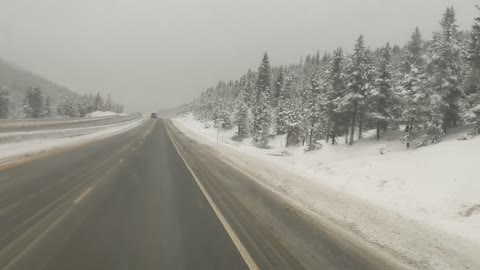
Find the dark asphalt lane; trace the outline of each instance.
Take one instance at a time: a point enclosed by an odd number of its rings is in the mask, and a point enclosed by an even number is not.
[[[241,256],[182,160],[176,151],[159,119],[149,121],[140,128],[118,136],[0,171],[0,269],[70,269],[116,269],[248,269]]]

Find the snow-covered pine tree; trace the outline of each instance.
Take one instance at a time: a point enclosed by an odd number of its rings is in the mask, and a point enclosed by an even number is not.
[[[325,94],[323,96],[322,101],[322,105],[324,108],[327,119],[327,130],[326,139],[327,143],[331,137],[332,144],[336,144],[336,137],[344,131],[348,126],[344,125],[342,119],[345,114],[341,105],[342,98],[345,94],[345,90],[344,75],[343,71],[344,67],[344,57],[342,48],[337,48],[333,54],[333,59],[327,74],[327,82]]]
[[[469,122],[474,123],[474,131],[476,134],[480,134],[480,16],[475,17],[475,22],[471,30],[467,53],[467,60],[468,66],[467,77],[465,81],[465,92],[467,95],[467,105],[466,120]],[[480,12],[480,8],[478,5],[477,8]]]
[[[367,49],[366,51],[365,74],[366,83],[361,89],[360,93],[362,97],[359,103],[359,109],[358,134],[358,140],[362,139],[363,135],[363,130],[365,126],[370,120],[368,117],[372,106],[371,102],[372,98],[371,95],[371,91],[375,86],[375,81],[376,71],[375,67],[373,54],[371,50]]]
[[[277,107],[279,103],[279,99],[284,85],[284,74],[283,67],[280,67],[280,69],[277,77],[274,83],[273,88],[274,92],[273,90],[272,103],[273,107]]]
[[[350,121],[351,125],[350,130],[350,138],[349,145],[353,144],[355,129],[358,117],[359,123],[358,122],[359,129],[358,134],[360,139],[362,135],[362,129],[366,104],[366,97],[371,85],[373,70],[372,61],[369,50],[365,46],[363,34],[357,40],[355,46],[354,51],[349,60],[349,63],[346,68],[347,92],[342,103],[344,108],[348,107],[351,113]]]
[[[4,119],[8,118],[9,112],[9,105],[10,99],[9,92],[7,86],[1,85],[0,86],[0,119]]]
[[[249,108],[246,102],[248,100],[247,97],[248,94],[242,90],[238,97],[238,98],[235,104],[235,108],[234,123],[237,127],[237,131],[231,139],[238,141],[242,141],[249,136],[249,114],[250,116]]]
[[[229,114],[226,110],[222,109],[220,109],[216,111],[214,115],[214,125],[216,128],[224,130],[233,128],[232,127],[232,123]]]
[[[408,143],[413,139],[415,131],[426,122],[427,103],[425,86],[426,76],[424,71],[425,63],[424,54],[425,56],[425,44],[422,38],[420,30],[417,27],[413,33],[410,41],[407,43],[403,57],[400,70],[401,75],[400,76],[401,80],[397,90],[398,95],[400,99],[401,115],[401,123],[405,125],[405,130],[407,134],[404,139]]]
[[[78,107],[79,115],[80,117],[84,117],[87,114],[93,111],[93,100],[95,99],[90,99],[89,96],[85,92],[84,95],[79,98]]]
[[[59,116],[70,117],[78,117],[79,115],[77,103],[73,97],[64,97],[66,96],[62,97],[60,102],[57,106],[57,113]]]
[[[320,73],[312,71],[310,77],[310,81],[308,87],[305,91],[306,103],[305,101],[304,115],[306,122],[308,137],[308,146],[307,151],[315,150],[316,140],[316,132],[320,129],[321,115],[322,114],[320,100],[321,102],[321,88],[322,82],[320,78]]]
[[[110,93],[109,95],[108,93],[107,98],[104,105],[104,110],[107,111],[112,111],[113,104],[112,101]]]
[[[287,119],[290,108],[290,101],[295,94],[296,83],[293,72],[291,70],[284,78],[284,84],[282,87],[278,101],[278,105],[275,112],[275,122],[276,134],[279,135],[285,134],[287,131]]]
[[[370,117],[375,121],[376,129],[376,134],[377,140],[379,140],[381,131],[386,129],[392,116],[392,111],[395,100],[393,89],[391,62],[391,47],[388,42],[385,47],[381,49],[381,58],[379,62],[378,72],[378,76],[375,81],[375,87],[370,90],[370,94],[373,104],[374,109]]]
[[[113,112],[119,113],[123,113],[124,111],[124,106],[120,104],[113,104]]]
[[[104,103],[103,99],[100,94],[100,92],[99,91],[95,97],[94,102],[94,111],[103,111],[104,109]]]
[[[271,70],[267,53],[265,53],[258,71],[257,81],[255,87],[256,95],[256,99],[255,106],[253,112],[253,142],[265,146],[267,145],[270,134],[271,123],[270,100],[271,74]]]
[[[267,146],[270,135],[271,121],[271,115],[269,103],[270,99],[270,92],[266,91],[262,91],[260,94],[260,98],[256,105],[253,113],[254,115],[254,131],[253,142],[258,144],[263,147]]]
[[[287,136],[286,137],[286,144],[285,142],[286,147],[291,146],[298,145],[301,140],[301,125],[303,121],[302,116],[302,111],[301,100],[298,98],[291,99],[285,100],[284,106],[285,122]]]
[[[23,111],[25,118],[39,118],[43,117],[43,96],[41,91],[40,88],[36,87],[34,88],[29,88],[27,89],[23,103]]]
[[[46,118],[52,117],[51,99],[50,97],[51,96],[47,96],[45,100],[44,106],[43,110],[44,110],[43,115],[44,117],[48,117]]]
[[[428,57],[426,69],[429,77],[427,83],[430,104],[429,119],[427,123],[427,131],[431,137],[432,142],[438,142],[444,135],[448,127],[456,126],[460,120],[459,115],[460,110],[459,101],[462,96],[463,92],[461,88],[461,60],[460,56],[462,48],[459,40],[454,8],[448,7],[441,21],[442,32],[435,34],[428,51]]]

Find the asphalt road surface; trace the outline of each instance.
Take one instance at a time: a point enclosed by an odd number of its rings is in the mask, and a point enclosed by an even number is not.
[[[114,137],[41,156],[27,162],[0,167],[0,269],[92,270],[169,269],[401,269],[385,256],[343,236],[341,231],[327,223],[322,223],[297,209],[216,154],[214,150],[185,136],[166,119],[149,120],[140,127]]]

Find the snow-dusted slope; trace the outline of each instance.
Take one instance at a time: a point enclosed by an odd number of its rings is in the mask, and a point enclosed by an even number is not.
[[[467,269],[480,269],[480,259],[476,255],[480,249],[480,206],[480,172],[478,168],[478,152],[480,148],[480,137],[464,141],[456,140],[465,132],[465,128],[456,129],[440,144],[409,151],[399,140],[402,132],[390,132],[380,141],[368,137],[350,147],[342,144],[334,146],[326,145],[320,150],[305,153],[302,147],[284,147],[285,136],[278,136],[270,142],[271,149],[260,149],[252,146],[250,140],[240,143],[230,140],[235,130],[217,132],[211,123],[201,123],[188,116],[174,120],[178,127],[206,143],[211,144],[244,169],[269,185],[301,203],[310,210],[330,217],[368,241],[375,243],[427,269]]]

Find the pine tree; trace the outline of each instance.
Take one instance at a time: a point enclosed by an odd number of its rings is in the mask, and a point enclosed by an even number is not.
[[[256,102],[255,107],[253,111],[253,141],[263,146],[267,146],[270,133],[271,122],[270,107],[270,96],[271,74],[271,70],[267,53],[265,53],[258,71],[258,75],[257,80],[255,87],[256,93]]]
[[[43,117],[43,97],[40,88],[36,87],[37,88],[31,88],[27,89],[23,103],[23,111],[26,118],[39,118]]]
[[[303,120],[301,115],[302,111],[300,105],[301,101],[297,99],[290,99],[285,101],[284,105],[285,107],[284,111],[285,117],[285,123],[287,135],[286,138],[286,147],[291,146],[297,145],[300,143],[301,131],[301,124]]]
[[[382,54],[379,65],[378,70],[378,76],[375,82],[375,88],[372,89],[370,93],[371,96],[374,101],[375,111],[372,118],[375,122],[376,126],[376,136],[378,141],[380,139],[380,135],[381,129],[385,130],[387,126],[389,121],[392,117],[392,111],[394,103],[394,98],[392,77],[391,64],[391,47],[388,42],[382,50]]]
[[[334,51],[333,59],[327,74],[327,85],[325,94],[323,98],[322,104],[326,111],[327,123],[327,130],[326,139],[327,143],[331,137],[332,144],[335,144],[337,135],[344,131],[346,127],[342,127],[342,115],[345,114],[341,105],[342,98],[345,94],[345,90],[344,75],[343,71],[344,67],[344,57],[342,48],[339,48]]]
[[[270,98],[270,94],[267,90],[260,93],[260,98],[254,110],[254,131],[253,142],[258,144],[263,147],[267,146],[270,135],[271,121],[271,115],[269,103]]]
[[[236,107],[235,112],[234,123],[237,127],[238,129],[236,133],[232,139],[236,140],[237,141],[241,141],[249,136],[249,125],[248,121],[249,117],[249,109],[246,103],[247,95],[246,93],[242,91],[239,96],[235,106]]]
[[[278,100],[280,97],[284,83],[284,78],[283,67],[280,67],[280,70],[273,87],[274,89],[274,91],[272,101],[273,106],[276,107],[278,104]]]
[[[322,112],[320,107],[321,91],[321,84],[322,84],[319,73],[312,72],[310,81],[308,87],[305,92],[306,92],[306,105],[304,109],[306,123],[305,123],[308,127],[307,134],[308,132],[308,146],[307,150],[310,151],[315,149],[316,141],[316,133],[320,128],[321,114]]]
[[[214,115],[214,127],[224,130],[231,129],[232,127],[232,123],[229,114],[226,110],[222,109],[220,109],[216,111]]]
[[[412,34],[411,39],[406,46],[406,53],[404,57],[404,60],[402,68],[404,73],[408,73],[415,67],[422,67],[425,63],[423,56],[425,52],[425,44],[422,38],[422,34],[417,26]]]
[[[270,92],[271,82],[271,68],[269,62],[268,54],[266,53],[265,53],[262,60],[261,64],[258,70],[258,75],[255,87],[256,95],[256,102],[258,102],[261,98],[261,93],[264,92]]]
[[[467,107],[466,120],[469,122],[474,123],[474,132],[480,135],[480,16],[475,18],[475,24],[473,25],[468,46],[468,55],[467,57],[468,69],[466,81],[465,91],[468,96],[467,99]],[[480,12],[480,8],[478,5],[477,8]]]
[[[59,116],[72,117],[78,117],[79,115],[78,107],[76,101],[73,97],[62,97],[61,101],[60,102],[57,106],[57,113]]]
[[[113,112],[119,113],[123,113],[124,111],[124,106],[119,104],[113,104]]]
[[[44,111],[43,113],[44,117],[52,117],[51,100],[50,96],[47,96],[45,100],[44,109],[43,107]]]
[[[397,92],[400,98],[401,106],[401,123],[404,124],[407,134],[404,139],[408,143],[413,139],[415,131],[426,122],[425,118],[427,110],[426,108],[427,102],[425,87],[426,78],[424,69],[425,65],[424,55],[425,53],[425,44],[422,38],[420,31],[417,26],[411,38],[406,47],[401,69],[402,75],[399,87]]]
[[[9,104],[10,100],[8,88],[6,86],[2,85],[0,85],[0,119],[3,119],[8,118],[9,110]]]
[[[275,112],[275,121],[276,134],[279,135],[285,134],[287,131],[287,118],[289,113],[290,107],[289,102],[292,98],[295,91],[295,79],[292,73],[289,73],[284,80],[284,85],[282,86],[278,101],[278,105]]]
[[[104,110],[107,111],[112,111],[113,105],[110,94],[109,95],[108,93],[107,98],[104,105]]]
[[[104,109],[104,104],[103,99],[100,94],[99,91],[95,97],[94,102],[94,111],[103,111]]]
[[[441,22],[442,29],[442,33],[435,33],[434,38],[429,48],[428,55],[427,72],[429,76],[427,84],[430,103],[430,119],[427,124],[428,128],[427,131],[431,136],[433,142],[438,142],[444,135],[448,127],[457,126],[459,119],[459,112],[460,110],[459,101],[463,93],[461,86],[461,61],[460,57],[461,49],[455,17],[455,12],[453,7],[449,7],[445,13]]]
[[[366,48],[364,42],[364,37],[360,36],[357,40],[354,51],[350,59],[350,63],[347,67],[347,87],[348,91],[344,98],[343,106],[349,106],[351,113],[350,122],[351,120],[350,138],[349,145],[353,144],[356,122],[358,117],[359,123],[358,122],[359,129],[358,134],[360,139],[362,135],[362,129],[365,112],[366,103],[366,96],[371,86],[371,82],[373,73],[372,60],[369,52]]]

